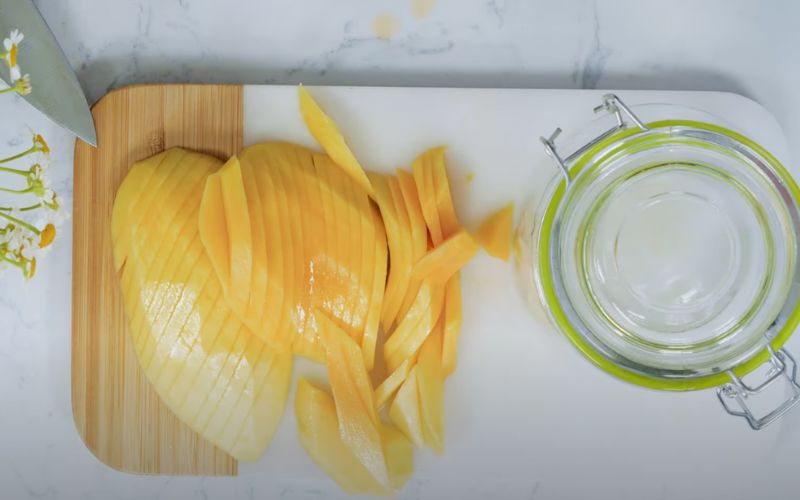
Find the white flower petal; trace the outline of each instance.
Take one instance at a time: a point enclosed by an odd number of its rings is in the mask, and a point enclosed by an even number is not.
[[[6,51],[10,51],[13,45],[12,39],[6,38],[3,41],[3,45]]]
[[[10,68],[10,78],[12,82],[15,82],[21,78],[21,71],[19,67],[20,66],[14,66]]]

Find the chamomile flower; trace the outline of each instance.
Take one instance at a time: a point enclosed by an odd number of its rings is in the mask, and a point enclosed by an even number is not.
[[[5,51],[4,58],[9,68],[13,68],[17,66],[18,48],[19,44],[23,41],[24,35],[17,29],[15,29],[10,32],[10,36],[4,39],[3,44]]]

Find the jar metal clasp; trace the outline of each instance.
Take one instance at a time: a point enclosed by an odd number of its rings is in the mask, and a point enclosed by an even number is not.
[[[614,94],[605,94],[601,104],[592,110],[596,113],[603,111],[613,114],[617,123],[564,158],[557,151],[555,141],[562,132],[561,128],[556,128],[548,138],[540,137],[542,143],[548,156],[552,158],[561,172],[568,188],[571,182],[571,176],[568,165],[598,143],[617,132],[628,127],[627,119],[643,131],[647,131],[648,127],[643,123],[619,97]]]
[[[800,386],[798,382],[798,370],[797,363],[788,351],[782,348],[776,351],[768,343],[767,348],[770,354],[769,362],[771,366],[766,379],[755,387],[747,384],[731,370],[726,371],[732,381],[717,389],[717,397],[727,412],[732,415],[745,418],[752,429],[759,430],[776,420],[800,402]],[[747,403],[748,398],[760,393],[780,379],[786,380],[791,390],[791,395],[778,406],[762,417],[756,417]]]

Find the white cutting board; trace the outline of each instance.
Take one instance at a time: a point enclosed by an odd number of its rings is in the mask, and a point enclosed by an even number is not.
[[[725,479],[734,471],[756,472],[783,432],[800,444],[800,433],[785,430],[800,425],[796,415],[759,432],[751,431],[744,420],[725,415],[713,392],[671,393],[643,389],[618,380],[595,368],[525,302],[517,284],[514,266],[480,254],[463,270],[464,317],[457,370],[446,383],[446,452],[441,456],[418,450],[414,476],[400,496],[406,498],[646,498],[684,491],[700,496],[736,488],[736,482]],[[397,166],[408,167],[417,154],[430,146],[446,144],[456,208],[465,226],[472,229],[486,214],[512,200],[519,202],[550,179],[555,171],[537,138],[560,126],[568,132],[593,118],[591,109],[600,103],[603,91],[320,87],[309,90],[340,127],[365,169],[390,172]],[[788,156],[784,135],[775,119],[757,103],[730,93],[622,91],[616,93],[628,104],[671,103],[700,108],[734,124],[785,162]],[[281,139],[317,147],[305,128],[297,108],[295,87],[246,86],[244,93],[244,145],[268,139]],[[292,392],[285,417],[271,446],[258,464],[240,464],[240,475],[266,480],[300,481],[310,494],[336,495],[339,489],[312,463],[296,439]],[[295,375],[324,374],[322,367],[299,361]]]

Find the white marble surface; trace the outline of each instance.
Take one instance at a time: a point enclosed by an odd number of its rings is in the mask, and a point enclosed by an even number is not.
[[[800,3],[792,1],[627,1],[439,0],[428,18],[417,20],[411,14],[410,0],[215,1],[211,0],[134,0],[112,3],[105,0],[38,0],[38,4],[75,68],[90,100],[95,101],[111,88],[138,82],[192,82],[374,84],[406,85],[727,90],[743,94],[765,105],[784,127],[794,159],[800,134],[800,60],[798,56]],[[0,281],[0,498],[127,499],[152,498],[319,498],[337,493],[326,478],[311,482],[289,477],[266,484],[253,475],[236,479],[139,477],[118,473],[98,463],[81,442],[73,426],[69,393],[70,291],[70,236],[68,228],[32,283],[26,285],[10,274]],[[656,470],[647,490],[621,470],[618,476],[598,484],[596,498],[798,498],[800,487],[794,461],[800,433],[789,433],[771,454],[740,470],[720,471],[699,490],[697,478],[661,477]],[[58,181],[65,191],[70,189],[72,143],[69,137],[56,131],[26,105],[12,98],[0,101],[6,119],[0,126],[2,152],[26,138],[26,125],[49,135],[58,165]],[[475,494],[500,498],[569,498],[570,482],[582,480],[565,473],[562,483],[540,483],[532,469],[530,489],[507,489],[498,477]],[[398,15],[402,27],[390,41],[376,39],[370,24],[380,11]],[[406,498],[442,498],[418,485],[405,491]],[[707,464],[697,464],[697,471],[714,470]],[[692,462],[691,455],[675,459]],[[800,418],[791,417],[800,429]]]

